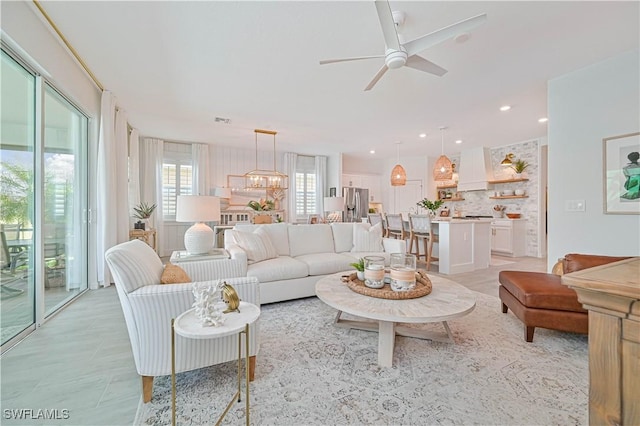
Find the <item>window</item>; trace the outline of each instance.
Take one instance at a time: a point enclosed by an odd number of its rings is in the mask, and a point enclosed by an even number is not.
[[[306,221],[308,215],[318,213],[316,209],[316,185],[315,162],[315,158],[307,156],[298,156],[295,177],[296,199],[296,216],[298,220]]]
[[[175,220],[176,213],[177,199],[179,195],[192,195],[192,163],[190,145],[167,143],[165,146],[165,157],[163,162],[162,175],[162,189],[163,197],[162,204],[164,220]]]

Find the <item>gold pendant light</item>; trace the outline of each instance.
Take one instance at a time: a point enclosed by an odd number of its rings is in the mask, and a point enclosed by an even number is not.
[[[287,175],[276,170],[276,155],[275,137],[278,132],[269,130],[255,129],[254,131],[255,135],[256,165],[255,169],[244,174],[245,182],[245,189],[256,189],[265,188],[270,190],[281,189],[287,189]],[[265,134],[273,136],[273,169],[258,169],[258,134]]]
[[[407,179],[405,170],[399,163],[399,147],[402,142],[396,142],[397,146],[397,163],[392,170],[390,179],[391,183],[391,186],[402,186],[406,185],[406,181]]]
[[[453,175],[453,169],[451,160],[446,156],[444,154],[444,131],[447,127],[440,127],[442,135],[441,150],[441,156],[437,160],[434,166],[433,173],[433,177],[435,181],[447,181],[452,179]]]

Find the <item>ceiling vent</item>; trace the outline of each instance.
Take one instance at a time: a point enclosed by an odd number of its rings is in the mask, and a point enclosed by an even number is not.
[[[219,123],[230,124],[231,122],[231,120],[227,118],[217,117],[216,116],[214,122]]]

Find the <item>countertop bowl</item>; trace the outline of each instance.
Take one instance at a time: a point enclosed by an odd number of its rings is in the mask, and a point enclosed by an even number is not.
[[[517,219],[521,217],[521,214],[519,213],[506,213],[506,216],[511,219]]]

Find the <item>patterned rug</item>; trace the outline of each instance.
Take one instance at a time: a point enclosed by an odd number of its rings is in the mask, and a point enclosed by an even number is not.
[[[457,344],[442,343],[397,336],[392,369],[377,366],[377,333],[337,328],[333,324],[336,311],[315,298],[265,305],[261,315],[261,348],[257,360],[255,381],[251,383],[251,423],[255,425],[426,425],[457,424],[506,425],[587,425],[588,395],[588,345],[587,336],[537,329],[532,344],[523,340],[523,325],[511,314],[501,314],[499,299],[476,292],[478,306],[468,315],[449,322]],[[213,424],[232,396],[236,385],[236,364],[232,362],[177,375],[177,423],[181,425],[198,425]],[[134,425],[167,425],[171,423],[170,376],[155,379],[153,401],[139,406]],[[244,424],[244,400],[232,407],[222,424]],[[429,324],[423,326],[441,331],[442,324]]]

